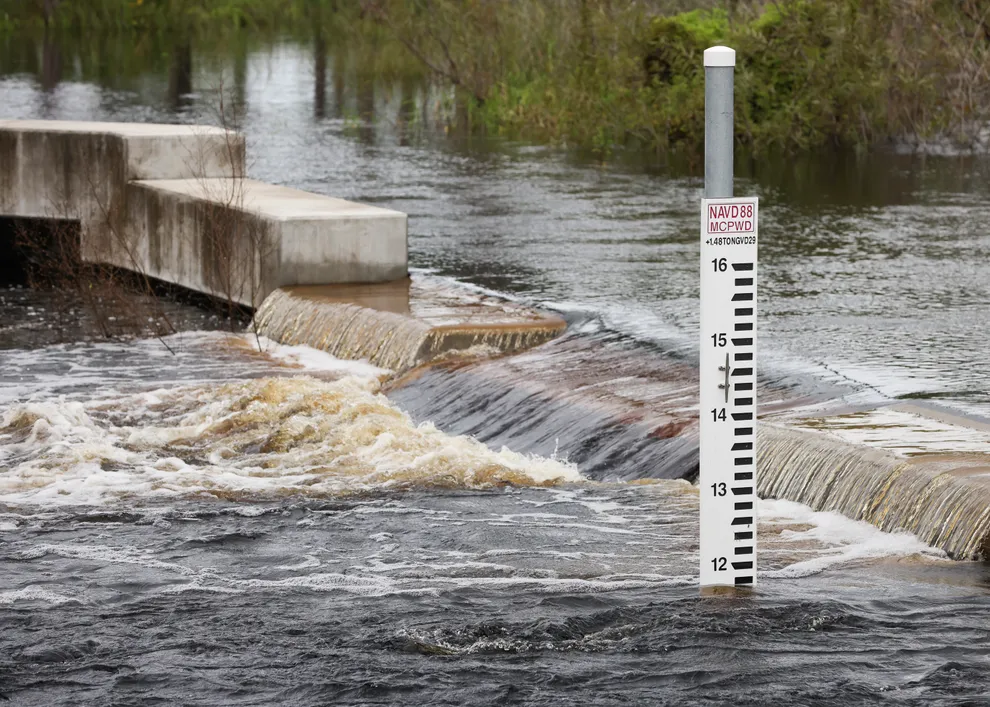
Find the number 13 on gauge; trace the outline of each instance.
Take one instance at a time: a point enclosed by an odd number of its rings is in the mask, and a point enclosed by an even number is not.
[[[701,224],[700,409],[700,573],[702,586],[753,586],[756,582],[756,287],[757,270],[758,202],[756,198],[703,199]]]

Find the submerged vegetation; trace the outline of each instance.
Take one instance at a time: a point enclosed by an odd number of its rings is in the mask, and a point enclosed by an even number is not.
[[[737,139],[754,152],[807,150],[829,146],[868,146],[884,142],[946,140],[975,146],[983,143],[990,114],[990,4],[977,0],[695,0],[215,0],[32,0],[0,0],[0,34],[29,27],[63,31],[205,34],[254,32],[323,35],[322,52],[344,43],[373,62],[378,76],[428,77],[453,89],[459,119],[473,130],[607,151],[624,147],[665,152],[699,150],[703,142],[703,50],[721,42],[737,49],[736,94]]]

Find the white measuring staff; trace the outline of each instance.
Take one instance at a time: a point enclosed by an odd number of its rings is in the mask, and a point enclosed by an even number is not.
[[[733,199],[733,157],[734,135],[733,114],[735,50],[720,46],[705,50],[705,197],[701,212],[700,365],[700,577],[702,586],[751,586],[756,584],[756,310],[758,203],[756,198]]]
[[[758,202],[756,198],[708,199],[702,200],[701,268],[700,443],[700,565],[702,586],[723,585],[751,586],[756,584],[756,309]]]

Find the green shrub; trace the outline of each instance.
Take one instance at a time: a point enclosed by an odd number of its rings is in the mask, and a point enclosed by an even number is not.
[[[808,148],[828,143],[845,144],[866,144],[889,133],[886,101],[891,79],[889,61],[883,49],[888,13],[882,12],[872,16],[855,2],[835,2],[831,0],[801,0],[797,2],[772,5],[754,21],[736,29],[733,36],[741,59],[737,74],[737,125],[741,138],[758,149],[773,146],[789,148]]]

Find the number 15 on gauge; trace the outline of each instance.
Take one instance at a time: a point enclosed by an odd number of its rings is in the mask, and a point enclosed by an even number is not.
[[[701,224],[700,353],[700,573],[702,586],[753,586],[756,582],[756,303],[758,220],[758,198],[703,199]]]

